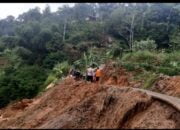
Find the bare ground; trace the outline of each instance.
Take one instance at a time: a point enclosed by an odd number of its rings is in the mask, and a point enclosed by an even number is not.
[[[0,110],[0,128],[180,128],[180,112],[169,105],[163,102],[154,99],[149,95],[145,93],[135,90],[132,88],[136,83],[129,80],[132,75],[122,68],[116,69],[107,69],[112,66],[106,66],[104,70],[104,75],[99,86],[97,83],[91,83],[83,81],[75,81],[70,78],[65,79],[64,81],[52,88],[47,91],[41,95],[31,100],[26,99],[20,102],[9,104],[7,107]],[[165,80],[165,86],[170,85],[167,83],[173,84],[177,89],[173,89],[177,92],[178,86],[180,81],[174,77],[172,82],[168,80],[168,81]],[[159,80],[156,85],[156,87],[158,83],[162,80]],[[176,81],[177,83],[173,83]]]

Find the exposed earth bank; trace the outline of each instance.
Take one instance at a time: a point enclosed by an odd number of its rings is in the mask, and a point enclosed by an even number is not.
[[[0,110],[0,127],[3,128],[180,128],[180,112],[176,109],[169,105],[164,102],[155,99],[143,92],[132,89],[136,83],[129,80],[132,75],[121,68],[119,70],[109,69],[108,70],[115,73],[107,73],[106,66],[103,72],[105,73],[100,84],[96,83],[91,83],[83,81],[75,81],[71,78],[67,78],[54,87],[50,89],[41,95],[33,99],[25,99],[21,101],[14,103],[8,105],[7,107]],[[179,84],[180,80],[176,79],[180,77],[172,77],[166,81],[166,79],[161,79],[156,82],[152,88],[152,90],[157,91],[162,91],[158,88],[166,88],[161,92],[169,95],[178,96],[179,92]],[[173,94],[168,92],[167,86],[171,86],[171,90],[174,90]],[[165,81],[161,84],[162,80]],[[157,86],[162,85],[159,87]]]

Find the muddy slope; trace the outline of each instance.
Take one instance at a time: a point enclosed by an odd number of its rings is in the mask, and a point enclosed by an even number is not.
[[[22,111],[13,116],[12,115],[4,121],[0,121],[1,128],[180,128],[179,121],[180,113],[170,106],[167,105],[158,101],[154,101],[151,96],[139,91],[133,89],[128,87],[121,87],[109,86],[103,85],[99,86],[95,84],[87,83],[81,81],[77,82],[72,82],[69,85],[70,79],[63,83],[57,86],[38,99],[35,100],[33,104],[26,108]]]
[[[130,88],[121,88],[111,87],[109,88],[103,89],[98,93],[92,96],[80,103],[64,111],[64,113],[53,120],[50,121],[37,128],[180,128],[180,120],[179,122],[180,113],[171,107],[162,103],[155,101],[149,96],[143,93],[136,91],[134,91]]]
[[[153,91],[154,91],[168,95],[178,97],[180,98],[180,76],[172,76],[174,77],[166,76],[163,76],[159,77],[158,81],[155,83],[151,89]]]
[[[71,78],[67,78],[53,88],[50,89],[41,95],[31,100],[25,100],[15,103],[9,104],[7,107],[0,110],[0,128],[180,128],[180,112],[176,110],[169,105],[154,99],[150,96],[142,92],[132,89],[137,83],[130,80],[132,75],[124,69],[120,67],[112,65],[107,65],[103,71],[104,75],[102,79],[100,84],[96,83],[91,83],[83,81],[75,81]],[[153,91],[158,91],[158,92],[174,96],[178,96],[179,92],[179,80],[178,76],[175,77],[163,78],[157,81],[152,88]]]

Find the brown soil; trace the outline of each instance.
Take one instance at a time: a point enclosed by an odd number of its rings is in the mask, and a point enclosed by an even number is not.
[[[162,93],[168,95],[178,97],[180,97],[180,76],[168,77],[170,76],[161,76],[159,79],[154,85],[151,90],[154,91]]]
[[[91,83],[83,81],[75,81],[71,78],[68,78],[62,81],[61,83],[50,89],[41,95],[31,100],[27,99],[16,103],[10,104],[7,107],[0,110],[0,128],[180,128],[180,112],[171,107],[171,106],[154,99],[150,96],[142,92],[132,89],[137,83],[130,80],[132,75],[124,70],[123,68],[117,67],[119,68],[111,67],[114,65],[110,65],[105,67],[103,71],[104,75],[101,81],[101,85],[95,83]]]
[[[176,111],[171,107],[167,105],[162,103],[163,102],[154,101],[147,109],[137,114],[126,123],[124,124],[123,128],[154,128],[158,129],[169,128],[180,128],[180,113]]]
[[[37,103],[33,103],[28,107],[22,110],[22,109],[13,114],[12,112],[9,117],[9,118],[0,122],[0,127],[5,128],[11,126],[12,128],[15,127],[22,128],[20,127],[27,128],[32,128],[38,125],[45,120],[53,119],[55,116],[62,112],[65,108],[76,104],[96,92],[98,88],[96,84],[86,83],[82,81],[75,82],[73,79],[67,79],[59,85],[51,89],[38,98],[33,100]],[[4,115],[3,113],[9,109],[13,111],[11,107],[7,107],[7,109],[2,109],[2,116],[4,119]]]
[[[113,85],[117,85],[121,87],[133,86],[135,84],[133,83],[132,85],[131,80],[132,74],[127,72],[125,69],[120,66],[119,66],[115,63],[111,63],[107,65],[106,65],[104,69],[103,70],[103,76],[101,80],[101,83],[104,84]]]

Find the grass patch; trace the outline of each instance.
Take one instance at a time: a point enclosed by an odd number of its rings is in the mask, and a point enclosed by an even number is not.
[[[180,68],[174,67],[169,68],[171,67],[160,67],[157,69],[157,73],[162,73],[170,76],[179,75],[180,75]]]
[[[159,75],[154,73],[152,75],[151,73],[145,81],[143,87],[144,89],[148,89],[151,88],[157,79]]]
[[[142,51],[138,51],[136,52],[128,53],[123,56],[121,60],[123,66],[129,71],[133,71],[139,68],[142,68],[146,70],[146,71],[150,71],[156,73],[160,73],[171,76],[178,75],[180,74],[180,52],[178,51],[169,53],[165,53],[159,52],[161,53],[156,52]]]
[[[124,63],[126,64],[122,64],[122,65],[125,69],[129,71],[133,71],[136,70],[136,66],[132,64]]]
[[[50,74],[46,80],[43,86],[46,87],[51,83],[57,81],[57,77],[54,76],[56,75]]]

